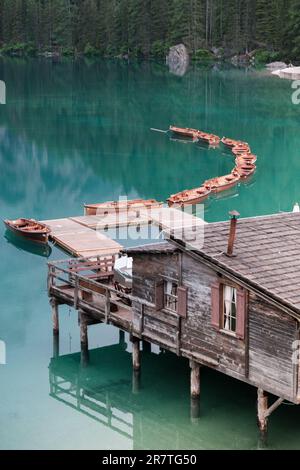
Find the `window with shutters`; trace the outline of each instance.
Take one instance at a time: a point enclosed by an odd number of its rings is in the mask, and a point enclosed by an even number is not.
[[[230,331],[236,333],[237,307],[237,289],[233,287],[227,285],[223,285],[223,300],[222,304],[223,310],[222,326],[225,331]]]
[[[164,284],[164,306],[165,308],[174,312],[177,312],[178,298],[178,285],[176,282],[170,281],[165,281]]]
[[[240,287],[221,282],[216,282],[211,287],[211,322],[214,327],[219,330],[235,336],[240,339],[245,339],[245,333],[247,310],[247,291]]]

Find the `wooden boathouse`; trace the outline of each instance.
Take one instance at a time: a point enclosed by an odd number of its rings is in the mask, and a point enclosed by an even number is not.
[[[209,367],[256,387],[258,391],[258,421],[261,432],[266,432],[269,415],[285,400],[296,404],[300,404],[299,349],[300,294],[297,283],[299,279],[300,255],[298,248],[300,241],[300,213],[288,213],[237,220],[238,213],[233,212],[229,221],[173,230],[167,241],[128,249],[123,253],[133,258],[132,294],[120,294],[114,287],[114,261],[117,254],[49,263],[48,290],[51,299],[55,337],[59,331],[58,304],[67,304],[79,311],[83,364],[88,358],[88,325],[103,322],[111,324],[131,334],[133,367],[137,371],[141,369],[140,350],[140,340],[151,343],[188,359],[191,367],[191,396],[196,400],[200,395],[200,366]],[[269,393],[275,396],[270,404]]]

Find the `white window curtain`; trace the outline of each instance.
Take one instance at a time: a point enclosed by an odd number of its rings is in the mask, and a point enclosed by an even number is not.
[[[166,286],[166,294],[168,295],[172,295],[172,289],[173,283],[169,281],[167,281]]]
[[[235,289],[229,286],[224,286],[224,308],[225,322],[224,329],[226,330],[230,330],[231,328],[230,322],[232,311],[232,302],[236,303],[235,302],[235,296],[236,294]]]

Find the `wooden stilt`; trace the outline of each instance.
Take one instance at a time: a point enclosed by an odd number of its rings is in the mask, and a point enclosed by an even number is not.
[[[81,364],[85,367],[88,363],[89,358],[88,347],[88,325],[87,321],[83,312],[80,312],[80,332],[81,352]]]
[[[132,393],[135,394],[139,393],[140,389],[140,384],[141,374],[139,370],[133,370],[132,377]]]
[[[258,390],[257,409],[257,413],[258,425],[262,436],[265,437],[266,433],[267,433],[268,417],[268,397],[265,391],[259,388]]]
[[[57,334],[53,334],[53,358],[55,358],[59,357],[59,335]]]
[[[138,371],[139,371],[141,366],[140,359],[140,342],[138,338],[132,337],[131,342],[132,340],[132,354],[133,370]]]
[[[190,361],[191,373],[191,385],[190,383],[191,389],[191,397],[194,398],[199,398],[200,396],[200,368],[199,364],[195,363],[194,361]]]
[[[53,333],[54,335],[58,335],[59,333],[59,312],[58,305],[57,301],[53,298],[52,299],[51,297],[50,302],[52,309],[52,313],[53,329]]]
[[[119,344],[123,345],[123,344],[125,341],[125,332],[123,330],[119,330]]]
[[[190,410],[191,422],[194,423],[198,421],[200,416],[200,401],[199,397],[195,398],[191,397],[190,406]]]

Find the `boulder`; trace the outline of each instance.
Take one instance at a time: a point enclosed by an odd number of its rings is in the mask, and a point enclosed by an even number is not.
[[[287,68],[288,66],[287,64],[283,62],[280,62],[276,61],[278,62],[274,62],[267,64],[266,63],[266,67],[271,70],[279,70]]]
[[[224,56],[224,49],[222,48],[212,47],[212,49],[211,50],[214,55],[217,59],[222,59]]]
[[[169,71],[177,75],[182,76],[186,73],[189,63],[189,55],[187,49],[184,44],[178,44],[170,48],[168,56],[166,58],[166,62],[169,67]]]

